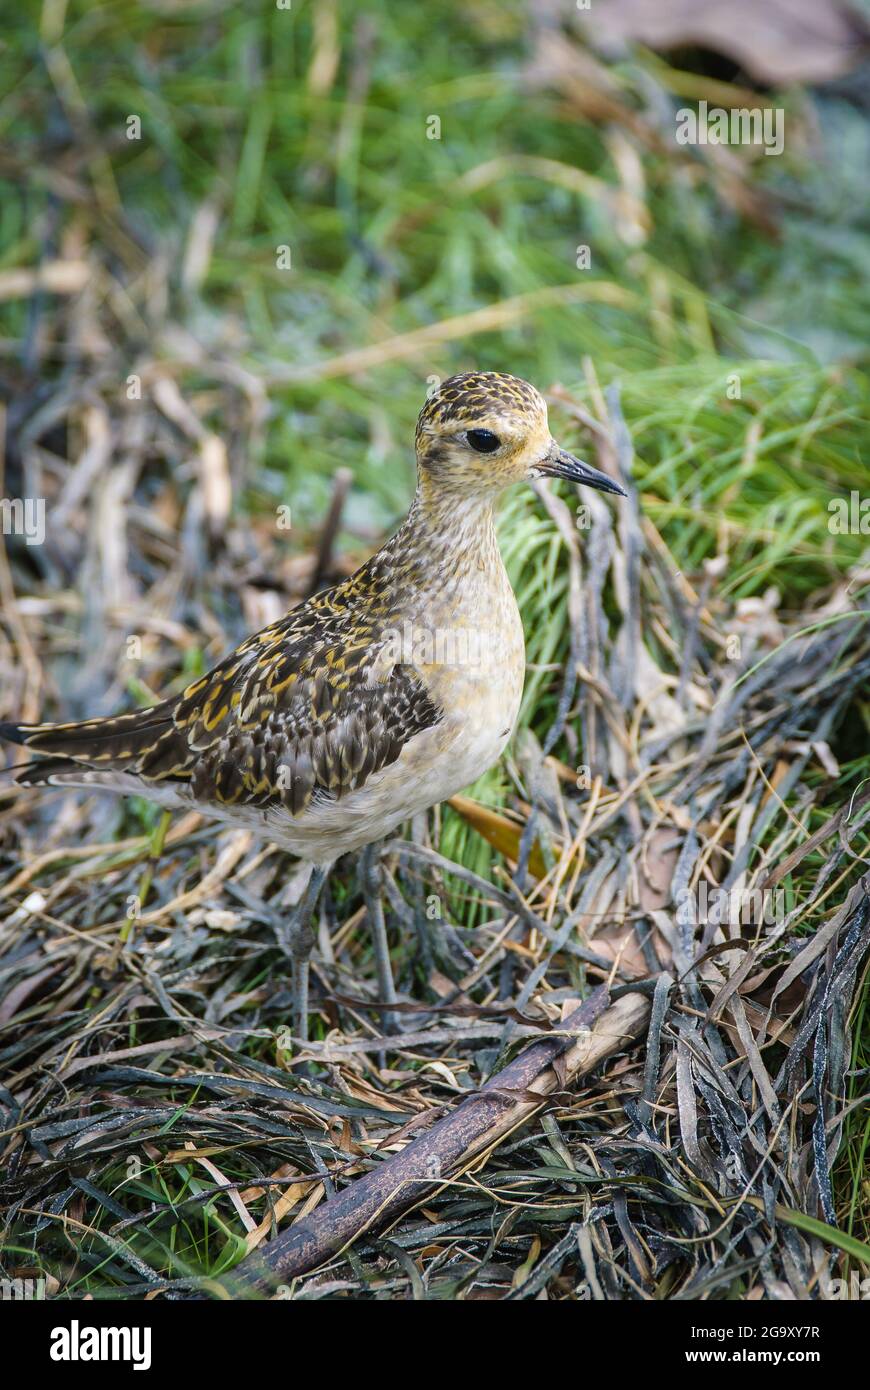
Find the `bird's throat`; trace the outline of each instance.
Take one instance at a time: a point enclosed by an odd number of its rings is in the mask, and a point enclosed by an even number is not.
[[[410,548],[420,547],[429,557],[428,562],[434,566],[441,562],[452,569],[458,564],[472,568],[487,567],[500,561],[495,529],[492,497],[475,493],[448,493],[421,483],[418,488],[403,530]]]

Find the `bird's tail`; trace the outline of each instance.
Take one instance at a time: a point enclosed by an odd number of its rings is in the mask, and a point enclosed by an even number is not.
[[[140,772],[146,760],[153,757],[161,739],[173,729],[171,705],[167,702],[150,709],[126,714],[71,723],[48,723],[31,725],[0,722],[0,738],[47,756],[12,769],[17,783],[24,786],[71,784],[75,778],[87,774],[81,785],[93,785],[101,780],[107,785],[114,785],[118,774]],[[109,774],[102,779],[93,774]]]

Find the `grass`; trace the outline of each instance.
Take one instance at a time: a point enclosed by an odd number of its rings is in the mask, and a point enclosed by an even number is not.
[[[16,590],[40,674],[26,680],[21,662],[4,695],[3,718],[38,696],[47,717],[86,699],[148,703],[153,692],[178,688],[256,624],[262,590],[298,595],[303,567],[320,529],[338,467],[351,466],[354,477],[336,547],[342,564],[362,559],[401,516],[414,488],[409,439],[430,380],[468,366],[513,370],[551,391],[552,419],[560,440],[590,454],[608,418],[604,393],[618,385],[645,533],[657,561],[702,592],[713,561],[703,660],[715,700],[732,674],[724,654],[767,604],[774,627],[743,652],[745,680],[772,653],[776,623],[783,635],[814,629],[866,593],[866,537],[831,531],[829,503],[870,489],[866,448],[867,237],[852,189],[869,133],[865,117],[844,98],[799,92],[789,94],[788,127],[796,132],[781,160],[740,151],[737,183],[726,184],[715,160],[678,153],[656,135],[651,89],[672,104],[687,80],[703,83],[640,50],[604,70],[625,120],[590,120],[573,88],[529,57],[536,37],[526,6],[478,1],[444,8],[433,27],[429,12],[375,2],[360,10],[324,1],[245,15],[238,6],[48,3],[11,20],[0,68],[0,372],[10,420],[6,494],[22,493],[35,468],[54,498],[82,450],[98,401],[117,455],[136,457],[125,524],[134,590],[116,607],[93,598],[94,513],[85,501],[48,558],[12,551]],[[240,1256],[237,1208],[224,1198],[205,1198],[214,1176],[195,1161],[165,1160],[172,1135],[196,1118],[195,1143],[219,1147],[221,1164],[249,1192],[285,1159],[305,1197],[318,1170],[310,1140],[271,1125],[264,1091],[242,1125],[229,1113],[229,1093],[179,1081],[178,1092],[152,1100],[134,1175],[103,1136],[60,1214],[41,1217],[43,1235],[16,1209],[4,1255],[25,1261],[48,1240],[46,1263],[69,1290],[135,1294],[138,1280],[193,1271],[217,1277]],[[522,739],[545,740],[556,719],[569,654],[569,548],[539,499],[519,493],[502,512],[503,550],[526,624],[529,669],[520,730],[505,763],[469,794],[493,808],[526,814],[529,760]],[[138,804],[60,818],[72,840],[144,837],[94,901],[61,856],[38,886],[64,918],[96,931],[123,918],[124,897],[138,891],[155,825],[153,808]],[[208,1020],[210,991],[241,992],[218,1064],[250,1078],[259,1068],[283,1065],[256,1029],[273,968],[255,942],[219,949],[165,1035]],[[841,774],[812,765],[756,850],[773,863],[790,848],[789,815],[816,831],[870,777],[866,683],[836,717],[829,738]],[[865,978],[854,1003],[849,1111],[833,1173],[841,1229],[870,1241],[864,1090],[869,1034]],[[559,1134],[519,1142],[497,1162],[493,1181],[545,1185],[529,1200],[547,1249],[580,1208],[562,1180],[540,1176],[565,1160]],[[175,383],[201,429],[225,441],[233,514],[211,543],[203,540],[197,432],[169,423],[152,395],[159,377]],[[429,833],[439,853],[462,869],[500,883],[506,860],[451,806],[435,812]],[[101,1054],[164,1034],[135,1008],[96,1026],[114,991],[98,970],[70,1008],[89,1011]],[[214,834],[194,827],[166,871],[150,873],[151,902],[191,888],[214,862]],[[445,875],[446,915],[475,955],[489,951],[490,907],[466,879]],[[12,881],[51,833],[38,808],[4,809],[2,851]],[[21,294],[3,276],[53,260],[90,265],[84,295]],[[644,643],[674,683],[682,656],[651,579],[643,572]],[[405,1064],[430,1102],[474,1084],[474,1049],[463,1052],[453,1081],[439,1075],[431,1049]],[[193,959],[209,931],[207,920],[156,927],[155,959]],[[351,1126],[379,1126],[387,1086],[368,1073],[347,1103]],[[400,1295],[406,1276],[357,1260],[340,1277]],[[859,872],[857,865],[795,925],[795,938],[819,928]],[[398,970],[423,998],[429,982],[410,935],[396,933]],[[790,907],[807,898],[828,854],[808,855],[786,879]],[[333,886],[333,925],[352,919],[360,903],[352,874]],[[364,940],[349,932],[344,991],[371,967]],[[585,760],[574,720],[551,751],[570,770]],[[474,1273],[434,1274],[438,1297],[464,1297]],[[28,1022],[17,1012],[7,1066],[21,1058]],[[140,662],[124,660],[131,625],[148,634]],[[132,373],[142,377],[142,436],[126,388]],[[602,611],[618,625],[619,586],[608,580]],[[237,889],[274,886],[255,862]],[[516,1270],[529,1242],[507,1238],[505,1261]],[[577,961],[563,962],[557,983],[585,982]],[[242,911],[239,899],[219,895],[203,911]],[[278,507],[292,506],[292,530],[275,526]],[[105,651],[88,658],[94,631],[107,632]],[[143,1230],[110,1227],[154,1211]],[[813,157],[808,133],[817,122],[825,144]],[[578,247],[588,246],[591,268],[577,269]],[[141,139],[128,139],[129,117],[141,119]],[[403,879],[407,897],[433,884]],[[650,138],[639,139],[632,115],[644,117]]]

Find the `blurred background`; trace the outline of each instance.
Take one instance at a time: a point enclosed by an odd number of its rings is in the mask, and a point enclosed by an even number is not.
[[[369,545],[406,507],[413,485],[411,429],[429,378],[474,365],[523,373],[542,387],[584,392],[619,377],[652,519],[682,521],[687,564],[704,556],[718,511],[734,526],[731,585],[743,594],[771,578],[803,592],[828,569],[818,524],[831,483],[861,484],[847,415],[866,342],[866,83],[856,69],[865,28],[847,6],[603,2],[584,12],[573,3],[305,4],[70,3],[46,0],[11,15],[2,50],[2,328],[13,469],[39,448],[45,492],[59,485],[51,455],[71,431],[116,437],[138,419],[145,438],[127,444],[142,505],[158,513],[191,506],[185,469],[196,487],[198,429],[218,435],[226,457],[210,460],[214,494],[199,503],[218,532],[230,507],[273,525],[277,503],[292,504],[294,527],[271,564],[283,565],[323,518],[336,469],[350,465],[355,477],[345,514],[349,535]],[[763,146],[679,146],[674,113],[706,99],[710,107],[781,108],[786,132],[781,155],[766,156]],[[131,373],[162,409],[144,423],[127,398]],[[750,423],[759,431],[750,466],[739,458]],[[90,413],[70,400],[87,374]],[[742,400],[726,395],[729,372],[740,371]],[[804,430],[799,452],[783,450],[788,430]],[[82,515],[68,504],[64,518],[74,531]],[[172,418],[176,390],[190,415]]]
[[[722,666],[704,662],[696,680],[715,697],[731,661],[748,674],[790,635],[841,622],[870,580],[860,500],[870,495],[866,440],[869,132],[865,10],[841,3],[593,0],[589,8],[556,0],[469,0],[411,5],[295,0],[269,4],[32,0],[7,16],[0,48],[0,389],[6,410],[1,497],[45,499],[45,543],[31,545],[9,525],[0,573],[0,718],[80,718],[177,691],[251,631],[364,560],[401,519],[414,491],[413,421],[432,382],[471,366],[522,374],[548,395],[556,437],[592,459],[615,440],[634,481],[652,566],[679,579]],[[521,722],[532,743],[472,789],[471,805],[443,808],[432,833],[442,855],[486,877],[517,857],[529,802],[516,792],[541,750],[557,754],[564,783],[580,763],[606,778],[582,728],[554,728],[572,639],[570,545],[539,494],[509,498],[499,525],[526,626],[530,667]],[[7,881],[17,885],[22,855],[153,834],[160,816],[146,804],[67,796],[2,802]],[[870,776],[865,681],[838,710],[812,783],[810,829],[834,813]],[[783,146],[679,142],[680,113],[716,108],[778,112]],[[849,1229],[866,1228],[865,1125],[851,1111],[836,1197]],[[682,691],[693,656],[674,642],[665,608],[644,626],[646,648]],[[482,922],[478,893],[454,900],[455,921],[471,930]],[[195,867],[213,864],[213,842],[197,831]],[[111,919],[130,884],[122,874],[102,916]],[[835,500],[854,508],[848,526],[831,527]],[[64,879],[79,912],[95,912]]]

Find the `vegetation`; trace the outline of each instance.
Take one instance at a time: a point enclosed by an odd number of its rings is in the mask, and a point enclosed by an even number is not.
[[[659,1070],[635,1047],[381,1240],[370,1238],[291,1290],[296,1297],[586,1297],[591,1261],[609,1297],[771,1295],[764,1194],[792,1213],[773,1227],[776,1278],[816,1295],[822,1268],[845,1277],[870,1257],[866,1090],[870,1038],[861,875],[867,851],[867,531],[836,529],[832,502],[870,497],[866,442],[867,241],[853,184],[870,142],[866,113],[836,91],[754,95],[786,108],[785,153],[677,147],[668,124],[677,105],[704,99],[745,106],[746,91],[690,53],[673,65],[641,48],[609,63],[516,0],[430,7],[297,1],[292,7],[45,0],[9,18],[0,77],[0,384],[8,402],[3,495],[47,498],[46,545],[12,539],[0,570],[0,718],[75,717],[179,689],[244,635],[305,594],[339,469],[354,473],[325,577],[348,573],[398,521],[413,494],[413,422],[431,380],[471,366],[515,371],[549,393],[554,431],[567,446],[629,469],[636,507],[581,515],[568,489],[511,496],[500,517],[503,548],[526,624],[529,670],[519,732],[503,765],[405,837],[450,864],[386,853],[385,899],[409,1033],[379,1044],[374,973],[354,863],[334,874],[322,929],[315,1062],[284,1044],[290,1002],[273,928],[299,887],[289,858],[191,816],[167,824],[148,804],[0,790],[0,1062],[6,1112],[4,1271],[39,1270],[66,1296],[135,1297],[202,1274],[217,1280],[273,1228],[315,1205],[403,1125],[472,1090],[592,983],[649,975],[651,950],[681,978],[657,1024]],[[788,926],[772,944],[755,935],[741,1019],[719,997],[736,954],[686,983],[670,956],[676,873],[726,882],[746,846],[745,880],[783,888]],[[722,1112],[744,1149],[733,1192],[752,1191],[725,1235],[705,1204],[723,1183]],[[722,1048],[697,1029],[695,1140],[678,1086],[686,1028],[716,1002]],[[812,1041],[824,1052],[831,1200],[813,1143]],[[822,931],[828,943],[778,998],[771,989]],[[639,1140],[647,1126],[669,1150],[656,1170]],[[607,1236],[584,1253],[574,1235],[599,1223]],[[784,1112],[787,1141],[761,1161]],[[724,1102],[711,1067],[736,1082]],[[574,583],[588,599],[580,634]],[[797,1075],[809,1109],[792,1110]]]

